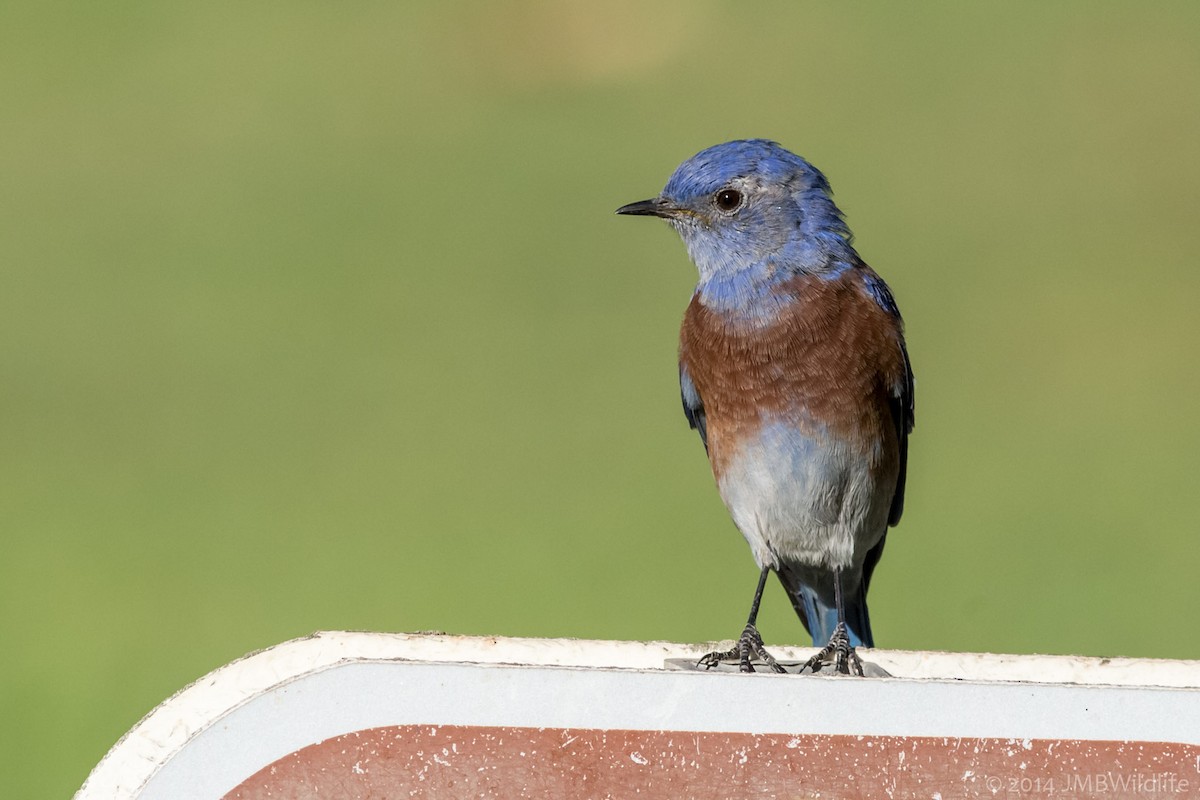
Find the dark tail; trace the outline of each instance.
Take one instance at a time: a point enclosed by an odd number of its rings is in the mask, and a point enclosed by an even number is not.
[[[814,647],[822,647],[829,642],[838,621],[831,574],[825,585],[815,588],[801,581],[798,572],[788,567],[781,567],[777,573],[801,621],[812,637]],[[866,581],[861,579],[854,581],[850,575],[843,575],[845,611],[845,620],[852,646],[874,647],[866,599]],[[846,584],[857,583],[853,589],[847,589]]]

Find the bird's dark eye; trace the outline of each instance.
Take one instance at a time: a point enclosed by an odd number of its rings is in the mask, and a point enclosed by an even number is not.
[[[714,196],[713,201],[719,210],[728,212],[737,209],[742,203],[742,195],[738,190],[728,188],[718,191]]]

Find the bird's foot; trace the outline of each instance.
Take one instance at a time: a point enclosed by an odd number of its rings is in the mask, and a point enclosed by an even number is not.
[[[764,664],[772,671],[778,673],[787,672],[766,649],[761,636],[753,624],[748,623],[732,649],[707,654],[698,661],[697,666],[707,670],[727,662],[739,663],[740,672],[756,672],[752,659],[756,659]]]
[[[815,673],[820,672],[824,666],[832,666],[835,673],[845,675],[864,676],[863,662],[850,642],[848,632],[844,623],[838,623],[827,645],[819,652],[807,661],[800,671]]]

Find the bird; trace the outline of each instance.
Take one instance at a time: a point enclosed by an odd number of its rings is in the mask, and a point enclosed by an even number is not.
[[[768,139],[742,139],[711,146],[680,164],[657,197],[621,206],[616,214],[662,218],[677,230],[699,275],[683,318],[679,344],[679,383],[684,415],[703,443],[720,496],[760,570],[747,623],[731,650],[706,654],[698,663],[707,669],[731,661],[743,672],[755,672],[755,661],[778,673],[786,671],[766,649],[756,623],[768,575],[774,571],[818,652],[799,671],[864,675],[857,647],[875,647],[866,600],[869,583],[882,554],[888,529],[900,521],[904,508],[909,437],[914,425],[914,379],[900,313],[888,284],[860,258],[826,176],[806,160]]]

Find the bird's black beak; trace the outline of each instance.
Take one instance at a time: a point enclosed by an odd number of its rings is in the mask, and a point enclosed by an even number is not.
[[[628,204],[617,209],[615,214],[628,215],[654,216],[666,219],[674,218],[680,209],[661,198],[655,198]]]

